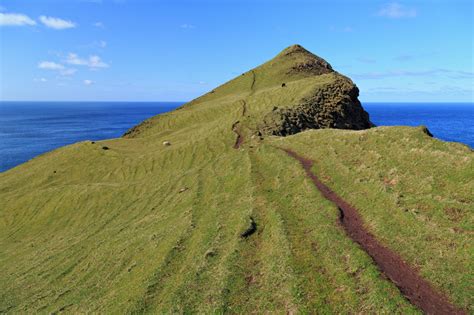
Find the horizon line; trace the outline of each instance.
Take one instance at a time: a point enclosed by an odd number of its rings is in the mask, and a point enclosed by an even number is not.
[[[0,102],[15,102],[19,103],[24,102],[47,103],[45,102],[54,103],[68,102],[71,103],[106,103],[110,102],[117,103],[187,103],[193,100],[181,101],[155,100],[145,100],[147,101],[137,100],[138,101],[132,100],[121,101],[113,100],[0,100]],[[402,104],[404,103],[409,104],[428,104],[443,104],[447,103],[464,104],[474,104],[474,100],[469,101],[360,101],[362,104],[367,103],[393,103]]]

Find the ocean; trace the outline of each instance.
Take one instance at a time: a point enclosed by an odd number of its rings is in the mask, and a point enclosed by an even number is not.
[[[0,102],[0,173],[29,160],[38,155],[62,146],[85,140],[100,140],[119,137],[127,130],[145,119],[157,114],[169,111],[183,104],[182,102],[34,102]],[[435,137],[447,141],[463,142],[474,149],[474,103],[363,103],[364,108],[369,112],[371,121],[378,126],[406,125],[411,126],[425,125]]]

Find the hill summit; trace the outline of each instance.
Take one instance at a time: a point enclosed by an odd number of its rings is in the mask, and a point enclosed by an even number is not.
[[[372,314],[415,314],[422,310],[429,314],[461,314],[460,309],[472,311],[472,245],[474,173],[472,150],[460,144],[443,142],[429,136],[425,128],[397,127],[373,127],[358,99],[358,90],[351,80],[333,70],[328,62],[296,45],[284,50],[274,58],[173,111],[152,117],[132,128],[121,138],[98,141],[82,141],[41,155],[0,175],[0,313],[220,313],[243,314],[267,313]]]
[[[233,102],[232,111],[237,107],[243,111],[238,123],[250,135],[273,135],[284,136],[297,133],[307,129],[316,129],[329,128],[362,130],[373,126],[358,99],[359,91],[350,79],[336,72],[327,61],[311,53],[299,45],[294,45],[285,49],[274,58],[267,62],[239,76],[191,102],[182,107],[188,111],[201,112],[213,102],[219,102],[223,107],[225,103]],[[152,120],[145,121],[145,124],[134,128],[126,133],[125,137],[131,137],[141,133],[143,128],[151,127]],[[265,101],[261,101],[260,97],[264,97]]]

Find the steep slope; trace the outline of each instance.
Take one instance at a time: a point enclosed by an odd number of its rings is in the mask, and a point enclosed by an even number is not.
[[[157,134],[165,130],[178,129],[204,121],[217,120],[221,121],[231,114],[237,115],[240,129],[245,130],[245,135],[284,135],[293,134],[306,129],[332,128],[347,129],[366,129],[372,126],[367,115],[357,98],[359,91],[350,79],[334,71],[328,63],[298,45],[294,45],[284,50],[273,59],[256,68],[245,73],[202,96],[186,104],[178,110],[167,114],[154,117],[133,128],[124,135],[128,138],[132,138]]]
[[[0,175],[0,312],[12,313],[33,312],[198,312],[259,313],[266,312],[371,313],[419,313],[419,308],[408,301],[395,283],[384,277],[374,260],[339,226],[339,210],[313,186],[300,164],[280,149],[289,149],[314,161],[313,172],[339,195],[357,208],[366,228],[385,246],[397,253],[439,292],[458,308],[472,311],[472,255],[474,167],[472,151],[463,145],[438,141],[428,136],[422,128],[384,127],[359,131],[331,129],[300,131],[330,127],[345,129],[366,129],[372,125],[357,99],[357,89],[349,79],[335,72],[327,62],[297,45],[286,49],[273,59],[172,112],[150,118],[125,134],[123,138],[92,143],[85,141],[47,153]]]

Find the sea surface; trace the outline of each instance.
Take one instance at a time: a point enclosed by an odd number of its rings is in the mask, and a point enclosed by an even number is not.
[[[4,102],[0,102],[0,173],[27,161],[35,156],[62,146],[85,140],[100,140],[119,137],[127,130],[145,119],[157,114],[172,110],[184,103],[153,102]],[[404,125],[413,126],[426,125],[435,137],[443,140],[461,142],[474,148],[474,103],[363,103],[364,108],[369,112],[371,121],[378,125]]]

